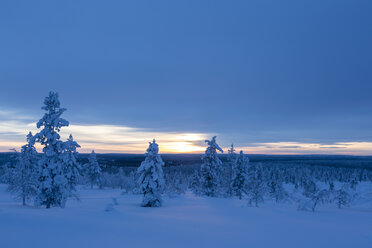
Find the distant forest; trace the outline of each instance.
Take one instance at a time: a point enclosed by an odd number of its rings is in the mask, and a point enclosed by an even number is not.
[[[275,163],[275,166],[281,165],[284,166],[302,165],[307,166],[320,166],[346,168],[358,168],[372,170],[372,156],[360,156],[338,155],[259,155],[256,154],[252,155],[247,155],[251,163],[261,163],[264,165],[269,165]],[[110,169],[115,169],[115,167],[139,167],[141,163],[145,158],[144,154],[97,154],[97,159],[103,168]],[[202,154],[161,154],[166,166],[184,166],[201,165],[201,158]],[[10,152],[0,153],[0,166],[9,162],[14,162],[14,153]],[[77,160],[82,164],[87,163],[88,161],[89,154],[80,153]],[[224,163],[227,159],[227,154],[220,154],[219,157]]]

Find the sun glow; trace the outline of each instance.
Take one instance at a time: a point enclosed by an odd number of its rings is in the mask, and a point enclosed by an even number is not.
[[[198,146],[195,145],[190,142],[183,141],[185,142],[170,142],[167,144],[162,144],[163,152],[168,153],[197,153],[202,152],[206,149],[204,147]]]

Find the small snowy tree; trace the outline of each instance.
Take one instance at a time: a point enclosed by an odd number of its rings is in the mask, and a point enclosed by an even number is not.
[[[57,206],[64,207],[67,197],[72,194],[71,190],[68,186],[68,179],[65,174],[65,167],[66,165],[63,160],[63,153],[65,149],[64,142],[61,141],[59,133],[61,128],[69,125],[69,122],[61,118],[61,115],[67,110],[60,107],[60,102],[58,98],[58,93],[50,92],[48,97],[45,98],[42,109],[46,111],[43,117],[37,124],[37,128],[43,128],[40,132],[35,135],[36,141],[41,143],[44,147],[42,156],[39,162],[40,170],[40,174],[38,188],[38,194],[36,200],[36,204],[41,205],[45,205],[48,209],[52,206]]]
[[[198,170],[194,170],[196,171],[192,174],[189,187],[192,192],[196,195],[200,195],[201,193],[201,180],[200,171]]]
[[[187,187],[185,183],[184,184],[183,176],[182,174],[177,172],[171,171],[168,170],[167,173],[164,173],[165,183],[165,193],[170,197],[176,197],[177,195],[184,194],[185,192]]]
[[[200,171],[201,189],[201,194],[208,196],[212,196],[212,197],[217,195],[218,181],[218,170],[222,163],[217,155],[217,150],[222,153],[223,151],[216,142],[216,135],[210,141],[208,140],[204,141],[208,144],[208,146],[202,158],[202,163]]]
[[[14,166],[8,168],[7,172],[8,190],[13,195],[18,199],[22,199],[22,204],[25,205],[27,200],[36,195],[37,191],[37,180],[38,176],[37,159],[37,153],[34,144],[35,141],[33,137],[31,131],[27,136],[27,144],[22,147],[20,153],[15,150],[16,162]]]
[[[92,189],[95,184],[97,184],[97,186],[100,182],[102,174],[101,168],[97,160],[96,154],[95,153],[93,149],[88,159],[89,162],[85,165],[85,172],[88,177],[91,187]]]
[[[333,199],[336,203],[337,207],[340,208],[349,206],[352,200],[352,196],[350,194],[349,186],[348,184],[344,184],[341,188],[333,192],[334,197]]]
[[[263,179],[263,172],[262,165],[251,166],[248,176],[247,190],[248,200],[249,205],[252,205],[252,203],[255,203],[255,206],[258,207],[258,203],[264,201],[264,196],[266,192],[266,186]]]
[[[227,157],[228,162],[232,165],[236,162],[237,156],[237,154],[235,152],[236,149],[235,149],[233,144],[231,144],[231,146],[229,150],[228,151],[228,159]]]
[[[139,175],[138,182],[140,190],[143,195],[143,199],[142,204],[143,207],[157,207],[161,206],[162,202],[161,194],[164,188],[164,179],[162,167],[164,163],[161,157],[158,153],[158,143],[157,145],[154,138],[153,142],[149,142],[149,147],[145,156],[145,160],[141,164],[137,171],[138,175]]]
[[[272,186],[273,188],[273,189],[270,193],[273,198],[274,198],[277,203],[286,199],[289,195],[287,191],[285,189],[282,181],[278,179],[279,180],[274,181]]]
[[[303,196],[306,198],[299,201],[298,210],[300,210],[306,211],[310,210],[314,212],[317,206],[326,202],[329,200],[329,191],[325,189],[321,189],[311,180],[309,180],[309,181],[305,183],[304,188]]]
[[[63,160],[65,164],[64,169],[64,174],[67,180],[68,193],[69,192],[73,194],[74,195],[70,195],[77,198],[77,196],[78,195],[74,194],[76,191],[76,187],[80,175],[81,167],[77,160],[78,152],[75,150],[81,146],[75,141],[74,141],[72,136],[71,133],[68,139],[64,144],[63,159]]]
[[[243,153],[241,150],[239,155],[234,162],[232,160],[232,176],[231,187],[233,194],[241,199],[242,199],[245,188],[247,181],[247,168],[249,161],[249,160]]]

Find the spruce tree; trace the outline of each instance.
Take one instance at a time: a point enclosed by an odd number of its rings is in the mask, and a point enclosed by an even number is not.
[[[140,189],[140,191],[143,195],[142,207],[157,207],[161,206],[162,202],[161,194],[165,186],[163,173],[162,166],[164,166],[164,163],[161,157],[158,153],[158,143],[157,145],[154,138],[153,142],[149,142],[149,147],[145,156],[145,160],[141,164],[137,171],[138,175],[139,175],[138,182]]]
[[[258,203],[264,201],[264,196],[266,192],[266,186],[264,182],[263,173],[263,169],[261,164],[258,165],[250,167],[248,175],[247,190],[248,200],[249,205],[252,205],[253,202],[257,208],[258,207]]]
[[[237,157],[237,154],[235,153],[235,149],[233,144],[231,144],[231,146],[229,150],[228,151],[227,164],[227,168],[225,171],[225,178],[229,179],[226,181],[228,181],[226,185],[227,189],[227,192],[229,196],[233,195],[233,192],[231,183],[233,179],[233,168],[235,165]]]
[[[216,136],[214,136],[211,141],[207,140],[205,141],[208,145],[204,155],[202,157],[202,163],[200,171],[201,189],[201,194],[212,197],[217,195],[218,183],[219,183],[218,178],[218,172],[219,168],[222,164],[221,160],[217,157],[217,150],[222,153],[223,151],[216,142]]]
[[[101,182],[102,172],[101,168],[97,160],[96,154],[95,153],[93,149],[88,159],[89,163],[85,165],[85,172],[88,177],[91,187],[92,189],[95,184],[97,185]]]
[[[55,206],[64,207],[68,196],[72,194],[71,190],[68,186],[68,179],[65,174],[66,168],[65,170],[66,165],[63,159],[63,153],[65,149],[65,145],[63,141],[61,141],[59,133],[61,128],[69,126],[69,122],[60,117],[66,110],[65,108],[61,108],[59,99],[58,98],[58,93],[50,92],[44,101],[44,106],[41,108],[46,111],[43,117],[37,124],[37,128],[43,128],[40,132],[35,135],[36,141],[40,143],[43,147],[43,153],[39,163],[41,173],[39,178],[38,191],[36,202],[39,205],[44,205],[48,208]]]
[[[247,169],[249,162],[249,160],[243,153],[241,150],[239,155],[233,163],[232,171],[233,171],[231,186],[233,194],[241,199],[242,199],[247,181]]]
[[[236,162],[237,156],[237,154],[235,152],[236,149],[235,149],[233,144],[231,144],[231,146],[229,150],[228,151],[228,159],[227,159],[230,164],[232,165]]]
[[[340,189],[335,191],[334,194],[334,199],[333,199],[336,203],[337,207],[340,208],[349,206],[352,200],[352,196],[350,194],[349,186],[348,184],[344,184]]]
[[[272,185],[273,189],[270,193],[273,198],[274,198],[277,203],[284,200],[288,197],[288,193],[285,189],[283,185],[283,183],[280,179],[276,179],[278,180],[272,182]]]
[[[8,191],[18,199],[22,199],[22,204],[25,205],[27,200],[36,195],[37,191],[38,168],[37,163],[37,152],[34,146],[35,140],[31,132],[27,136],[27,144],[22,147],[20,153],[15,150],[16,161],[15,165],[7,168],[7,173]]]
[[[64,173],[67,180],[68,193],[69,192],[73,194],[71,196],[77,197],[76,193],[75,195],[76,189],[76,185],[77,185],[81,170],[82,169],[80,164],[79,164],[77,160],[78,152],[75,150],[81,146],[75,141],[74,140],[71,134],[70,135],[68,139],[64,144],[63,159],[63,160],[65,164],[64,169]]]

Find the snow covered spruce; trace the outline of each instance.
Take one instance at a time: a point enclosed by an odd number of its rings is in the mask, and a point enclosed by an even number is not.
[[[220,168],[222,164],[221,160],[217,157],[217,150],[222,153],[223,151],[216,142],[216,135],[210,140],[204,140],[208,145],[204,155],[202,157],[202,164],[200,170],[200,176],[201,194],[207,196],[216,196],[218,191],[219,179],[218,177]]]
[[[140,191],[143,195],[143,199],[142,204],[143,207],[158,207],[162,205],[162,199],[161,194],[164,188],[164,179],[162,166],[164,166],[164,163],[161,157],[158,153],[158,146],[154,138],[153,142],[149,142],[149,147],[145,156],[145,160],[141,164],[137,171],[139,175],[138,182]]]
[[[75,155],[76,149],[79,145],[71,139],[67,142],[61,141],[59,133],[62,127],[68,126],[69,122],[60,117],[66,110],[65,108],[61,108],[58,97],[58,93],[50,92],[48,97],[45,98],[42,109],[46,111],[43,117],[37,124],[37,128],[43,128],[40,132],[35,135],[36,141],[40,143],[43,147],[41,158],[38,162],[41,172],[39,177],[38,190],[36,201],[36,205],[43,205],[49,208],[52,206],[64,207],[68,197],[75,196],[76,175],[79,167],[76,162]]]
[[[88,179],[92,189],[95,184],[98,185],[99,185],[101,181],[102,171],[97,159],[96,155],[93,149],[88,159],[89,162],[84,166],[85,168],[85,174],[88,178]]]
[[[37,194],[38,180],[38,171],[39,169],[36,162],[37,160],[37,153],[34,144],[35,140],[31,132],[27,136],[27,144],[21,147],[21,152],[17,152],[14,148],[15,156],[15,163],[13,166],[9,165],[6,169],[7,170],[5,174],[8,185],[8,191],[17,199],[21,199],[23,205],[26,205],[26,202]]]
[[[231,185],[232,193],[240,199],[242,199],[243,195],[244,195],[245,187],[247,183],[247,177],[248,179],[247,171],[249,160],[243,153],[243,151],[240,151],[240,153],[238,157],[233,161],[232,172],[232,178]]]
[[[16,152],[16,163],[12,166],[8,166],[6,176],[9,187],[9,191],[17,198],[21,198],[24,206],[28,200],[33,200],[36,205],[50,207],[55,206],[64,207],[67,199],[71,197],[77,198],[76,189],[81,170],[81,167],[77,160],[78,152],[75,150],[80,147],[71,134],[66,142],[62,141],[59,134],[61,128],[69,125],[69,122],[60,117],[67,109],[61,108],[57,93],[51,91],[44,101],[44,105],[42,108],[45,112],[44,116],[37,122],[37,128],[42,130],[33,136],[31,132],[27,135],[27,144],[22,146],[20,154]],[[35,148],[35,143],[40,143],[43,148],[42,154],[38,154]]]

